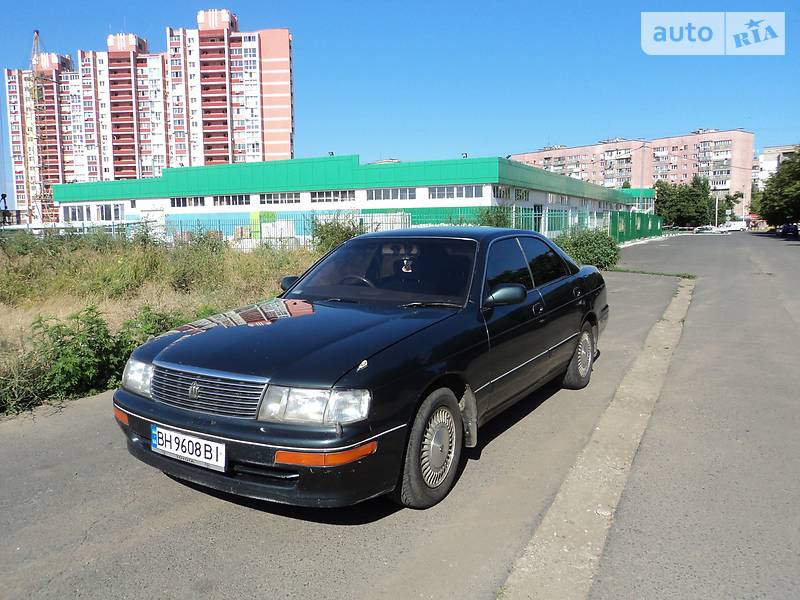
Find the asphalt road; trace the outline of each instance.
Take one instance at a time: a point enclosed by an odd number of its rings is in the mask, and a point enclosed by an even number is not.
[[[109,394],[70,403],[61,410],[50,408],[0,423],[0,595],[4,598],[187,598],[210,597],[265,598],[495,598],[514,560],[526,544],[650,330],[671,299],[678,284],[674,278],[612,273],[607,276],[612,319],[600,344],[601,354],[589,388],[578,392],[546,388],[481,429],[478,449],[472,451],[454,491],[442,503],[426,511],[399,510],[381,498],[343,511],[297,509],[210,494],[175,481],[130,457],[112,417]]]
[[[682,337],[673,357],[667,380],[643,438],[613,523],[591,595],[592,599],[665,598],[687,599],[746,598],[797,598],[800,594],[800,359],[800,242],[796,238],[784,240],[765,235],[736,233],[725,236],[692,236],[627,248],[623,255],[623,266],[648,270],[692,272],[698,276]]]

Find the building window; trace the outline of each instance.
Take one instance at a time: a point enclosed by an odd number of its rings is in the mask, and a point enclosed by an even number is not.
[[[434,199],[471,198],[481,198],[483,194],[483,187],[480,185],[469,185],[465,186],[437,186],[428,188],[429,198]]]
[[[515,201],[520,202],[525,202],[529,201],[529,190],[525,189],[520,189],[516,188],[514,193]]]
[[[177,208],[200,207],[205,206],[205,197],[171,197],[170,200],[170,206],[173,208]]]
[[[495,185],[491,187],[493,192],[493,197],[497,199],[510,199],[511,193],[511,187]]]
[[[213,200],[214,206],[241,206],[250,204],[250,195],[240,194],[238,195],[225,195],[213,196]]]
[[[321,191],[311,192],[311,202],[314,203],[355,201],[355,190],[329,190],[327,191]]]
[[[260,204],[279,204],[300,203],[300,193],[294,192],[288,193],[266,193],[260,195]]]
[[[412,200],[416,199],[416,188],[410,187],[405,187],[403,188],[393,188],[371,189],[367,189],[367,200]]]

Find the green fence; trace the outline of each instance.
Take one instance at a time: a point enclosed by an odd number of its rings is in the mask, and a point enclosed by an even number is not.
[[[494,226],[536,231],[553,238],[565,232],[589,229],[600,229],[606,231],[619,243],[637,239],[661,235],[661,219],[651,214],[537,205],[532,207],[504,206],[441,207],[353,209],[306,211],[275,211],[243,212],[239,215],[207,213],[167,215],[164,221],[151,223],[152,230],[169,242],[189,239],[199,232],[212,232],[236,247],[245,251],[263,244],[298,246],[311,246],[316,223],[337,220],[354,221],[367,231],[388,231],[404,228],[442,226]],[[119,223],[107,226],[112,233],[117,230],[130,236],[135,223]],[[68,227],[65,231],[76,232],[92,227],[97,224],[82,224]]]
[[[627,242],[632,240],[658,236],[662,234],[662,225],[661,218],[655,215],[645,213],[631,212],[612,211],[610,215],[608,233],[619,243]]]

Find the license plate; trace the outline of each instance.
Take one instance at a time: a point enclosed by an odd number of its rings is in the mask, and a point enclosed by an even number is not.
[[[197,465],[211,469],[224,472],[226,465],[225,445],[220,443],[212,442],[179,432],[168,430],[151,423],[151,450],[155,452]]]

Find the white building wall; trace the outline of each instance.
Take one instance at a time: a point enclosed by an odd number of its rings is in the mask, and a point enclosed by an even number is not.
[[[99,138],[99,146],[102,159],[99,164],[100,176],[102,180],[114,180],[112,137],[111,133],[110,82],[108,67],[108,52],[103,52],[96,52],[97,70],[97,83]]]

